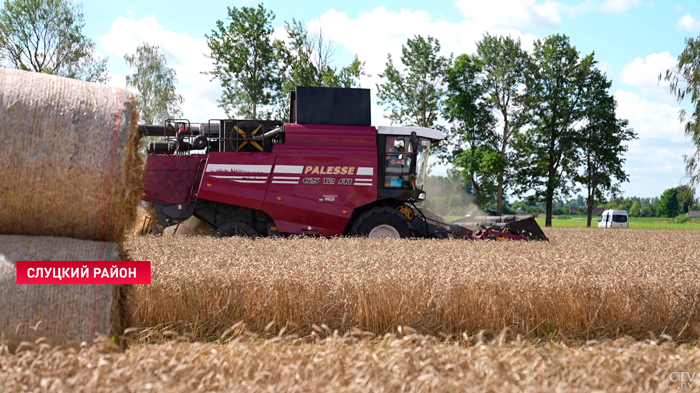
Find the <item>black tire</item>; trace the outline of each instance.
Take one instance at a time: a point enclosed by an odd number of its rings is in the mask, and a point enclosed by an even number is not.
[[[401,238],[407,238],[414,237],[414,231],[412,226],[405,217],[405,215],[391,207],[386,206],[382,207],[375,207],[365,212],[358,217],[353,224],[349,232],[349,236],[361,236],[376,237],[370,236],[378,233],[397,234]],[[391,236],[375,236],[378,237],[393,237]],[[393,232],[388,228],[393,228]]]
[[[254,228],[244,223],[235,221],[231,221],[219,227],[215,232],[215,237],[228,237],[237,236],[253,238],[258,237],[259,235]]]

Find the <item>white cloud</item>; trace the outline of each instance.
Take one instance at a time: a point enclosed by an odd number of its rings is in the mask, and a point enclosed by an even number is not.
[[[465,53],[474,53],[477,41],[481,40],[487,30],[472,21],[464,21],[453,23],[434,19],[426,11],[389,11],[384,7],[378,7],[369,12],[362,14],[356,19],[349,18],[347,14],[331,10],[322,15],[318,20],[313,20],[308,23],[316,28],[320,24],[325,35],[344,47],[352,54],[357,54],[360,60],[366,62],[366,70],[372,77],[363,77],[360,82],[362,87],[372,89],[372,97],[376,97],[376,84],[383,81],[379,76],[386,68],[387,54],[391,54],[395,66],[400,67],[401,48],[408,39],[418,35],[435,37],[440,41],[442,54],[449,57],[450,52],[456,56]],[[493,35],[509,35],[521,38],[525,49],[531,48],[536,37],[532,35],[524,35],[516,30],[504,30],[492,29],[487,31]],[[373,122],[378,125],[386,124],[382,109],[374,104],[372,114]]]
[[[693,149],[692,143],[684,135],[683,124],[678,121],[678,108],[664,103],[661,104],[650,102],[636,93],[617,90],[614,95],[618,103],[617,114],[618,118],[629,119],[629,126],[638,134],[638,139],[630,142],[626,158],[625,170],[630,176],[630,183],[624,183],[622,188],[626,196],[658,196],[666,189],[677,186],[683,181],[685,174],[685,166],[682,155],[691,153]]]
[[[679,107],[673,107],[666,103],[660,104],[650,102],[636,93],[617,90],[614,95],[618,105],[616,112],[619,118],[628,119],[630,125],[637,133],[639,137],[638,143],[653,140],[657,140],[653,146],[658,146],[659,141],[678,143],[688,142],[684,134],[683,125],[678,119]]]
[[[210,77],[200,73],[212,69],[211,60],[206,58],[204,54],[209,52],[205,38],[193,38],[185,33],[177,33],[166,30],[160,25],[155,17],[148,17],[136,20],[119,16],[112,24],[109,32],[99,39],[102,50],[112,57],[122,59],[125,54],[135,52],[137,46],[143,42],[159,46],[161,51],[166,57],[168,66],[177,71],[178,91],[184,98],[183,110],[184,116],[195,122],[224,117],[223,111],[217,106],[216,100],[220,97],[221,89],[218,83],[209,81]],[[112,78],[111,85],[124,88],[124,76],[112,72]]]
[[[607,0],[600,4],[599,8],[603,11],[611,13],[619,13],[624,12],[635,6],[639,5],[642,2],[639,0]]]
[[[636,58],[625,66],[620,73],[619,76],[622,83],[639,88],[642,93],[646,94],[650,93],[657,94],[662,98],[669,101],[673,100],[668,88],[669,84],[663,80],[659,81],[659,75],[664,74],[666,70],[670,69],[676,66],[677,60],[671,56],[669,52],[661,52],[663,53],[647,55],[644,59]]]
[[[610,13],[621,13],[627,11],[633,7],[641,4],[641,0],[606,0],[602,2],[598,2],[591,0],[586,0],[574,5],[568,5],[555,1],[547,0],[543,1],[535,0],[493,0],[489,1],[477,0],[457,0],[456,5],[463,15],[484,28],[514,28],[537,27],[551,29],[557,29],[561,23],[562,14],[573,16],[584,12],[599,11]]]
[[[549,28],[557,28],[561,21],[561,12],[569,7],[554,1],[537,2],[533,0],[494,0],[490,1],[476,0],[457,0],[456,5],[463,15],[479,24],[485,28],[520,28],[534,26]]]
[[[696,32],[700,31],[700,21],[694,18],[690,13],[686,13],[684,16],[677,20],[677,27],[683,30],[691,32]]]

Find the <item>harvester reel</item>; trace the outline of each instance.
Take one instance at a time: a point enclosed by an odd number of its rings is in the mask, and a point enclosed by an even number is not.
[[[412,222],[415,216],[415,213],[413,209],[407,205],[401,205],[396,208],[396,210],[397,210],[403,214],[409,222]]]

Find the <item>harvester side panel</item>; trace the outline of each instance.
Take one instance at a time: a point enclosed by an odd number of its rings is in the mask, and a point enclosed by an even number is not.
[[[321,148],[314,146],[274,146],[277,152],[277,159],[263,208],[275,221],[280,231],[287,233],[311,233],[323,235],[341,235],[356,208],[377,200],[377,188],[376,147],[351,147],[325,146]]]
[[[262,207],[276,155],[272,153],[239,153],[211,152],[204,171],[197,198],[261,210]]]
[[[143,200],[175,205],[187,203],[192,186],[197,176],[197,169],[199,164],[202,159],[206,159],[207,155],[178,156],[160,155],[148,155],[144,176],[145,194]]]

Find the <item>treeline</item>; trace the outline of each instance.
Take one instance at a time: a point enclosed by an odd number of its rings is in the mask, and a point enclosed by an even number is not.
[[[387,81],[377,86],[380,102],[390,113],[389,118],[396,123],[442,129],[450,136],[439,152],[443,161],[452,165],[451,175],[458,178],[477,206],[483,208],[494,203],[498,213],[507,212],[504,208],[504,196],[506,192],[524,199],[529,206],[544,205],[547,226],[551,225],[554,202],[568,197],[579,189],[585,190],[589,216],[595,206],[618,194],[620,183],[629,179],[622,168],[628,141],[637,138],[627,121],[616,117],[616,102],[609,90],[612,83],[599,68],[593,54],[581,55],[566,36],[555,35],[536,40],[531,54],[524,50],[518,38],[487,35],[476,43],[476,53],[445,57],[441,55],[440,44],[436,38],[415,36],[402,47],[402,71],[395,66],[392,57],[388,56],[385,72],[380,75]]]
[[[700,211],[700,199],[696,197],[695,190],[686,185],[666,189],[659,197],[626,197],[618,196],[611,198],[606,202],[597,204],[595,208],[627,210],[631,217],[652,217],[675,218],[686,214],[690,211]],[[445,216],[460,216],[472,209],[479,208],[474,202],[474,196],[469,193],[469,189],[462,184],[459,178],[454,176],[429,176],[427,183],[427,189],[431,195],[428,202],[428,208]],[[580,194],[567,200],[556,199],[553,203],[553,215],[587,215],[586,198]],[[545,214],[545,206],[542,202],[533,204],[525,200],[515,200],[510,201],[506,198],[503,202],[502,209],[502,214]],[[492,203],[485,203],[481,208],[485,210],[496,210],[496,205]]]

